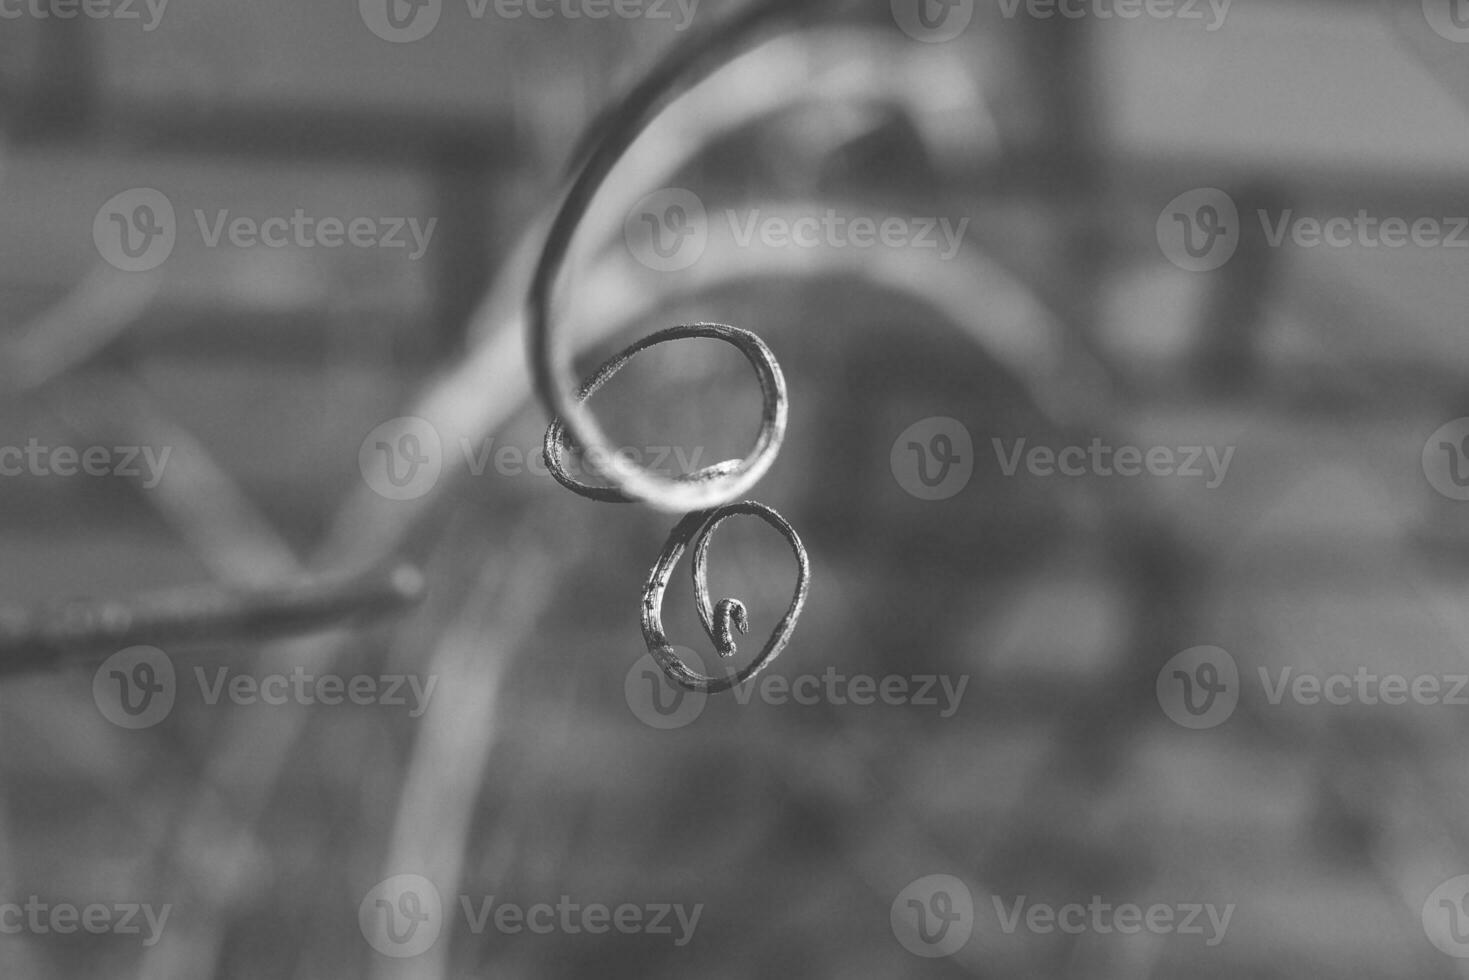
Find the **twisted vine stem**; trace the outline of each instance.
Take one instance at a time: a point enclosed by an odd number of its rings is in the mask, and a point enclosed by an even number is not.
[[[673,529],[645,586],[642,601],[642,629],[647,648],[666,675],[688,689],[713,693],[724,692],[748,680],[766,668],[786,646],[807,598],[810,574],[809,556],[792,526],[772,508],[754,501],[746,501],[688,515]],[[685,663],[668,642],[661,619],[662,599],[673,571],[691,540],[695,549],[691,569],[698,613],[705,632],[714,643],[721,657],[732,657],[737,650],[732,631],[748,632],[748,616],[743,602],[726,598],[712,606],[707,581],[709,543],[714,530],[726,519],[745,514],[762,519],[781,533],[791,547],[798,565],[797,584],[790,604],[759,654],[741,671],[722,677],[701,674]]]
[[[756,675],[776,658],[788,641],[806,599],[810,574],[809,556],[792,526],[772,508],[752,500],[689,513],[672,530],[644,588],[642,602],[642,630],[648,651],[670,679],[688,689],[712,693],[728,690]],[[673,570],[691,542],[695,545],[691,571],[699,619],[721,658],[732,658],[738,651],[734,633],[745,634],[749,628],[748,608],[739,599],[725,598],[712,604],[708,584],[708,553],[711,534],[723,521],[744,514],[762,519],[785,537],[797,560],[798,574],[793,601],[756,658],[745,669],[723,677],[702,674],[682,660],[669,643],[662,622],[662,600]],[[728,325],[706,323],[677,326],[651,334],[610,358],[581,385],[575,400],[582,405],[639,353],[657,345],[679,339],[705,338],[722,340],[740,349],[755,369],[764,397],[760,432],[747,460],[776,456],[783,440],[788,414],[788,397],[784,376],[769,347],[753,332]],[[543,452],[549,472],[563,486],[581,496],[601,502],[628,503],[636,500],[615,486],[598,486],[581,482],[566,472],[566,453],[573,448],[564,419],[554,417],[544,436]],[[675,483],[706,483],[723,478],[736,471],[742,463],[731,459],[676,477]]]
[[[747,493],[763,476],[775,458],[775,451],[755,451],[725,471],[694,480],[663,477],[619,456],[594,417],[576,397],[569,353],[551,328],[553,296],[578,229],[596,195],[625,152],[684,87],[706,77],[734,53],[768,32],[775,32],[813,16],[823,0],[758,0],[723,24],[700,30],[694,38],[677,46],[596,126],[583,162],[552,221],[530,286],[526,311],[528,349],[536,387],[552,418],[561,420],[571,438],[589,454],[605,458],[601,475],[624,495],[673,514],[715,508]]]
[[[649,651],[671,680],[689,689],[711,692],[728,690],[766,668],[786,645],[807,596],[810,572],[808,555],[792,526],[769,506],[751,501],[730,503],[749,491],[771,467],[785,434],[788,401],[783,374],[768,347],[750,331],[719,324],[691,324],[654,333],[613,357],[574,390],[569,353],[555,339],[551,324],[552,298],[578,228],[597,193],[621,157],[683,87],[705,77],[732,54],[765,34],[801,23],[814,14],[824,0],[757,0],[729,21],[674,49],[608,116],[589,136],[585,158],[552,222],[530,287],[526,316],[529,354],[537,389],[552,419],[543,444],[548,469],[563,486],[588,499],[615,503],[642,502],[661,510],[686,514],[670,534],[644,588],[642,615],[644,638]],[[756,369],[764,397],[761,430],[751,451],[742,459],[726,461],[669,479],[619,456],[585,402],[637,353],[663,342],[690,337],[716,338],[739,347]],[[661,604],[670,574],[690,542],[694,543],[693,578],[700,620],[722,659],[736,653],[735,635],[749,629],[748,610],[739,600],[725,599],[711,605],[707,584],[708,543],[714,529],[729,518],[742,515],[760,518],[784,535],[798,562],[798,580],[791,604],[757,657],[743,670],[722,678],[699,674],[680,659],[668,643],[661,622]],[[596,468],[605,485],[595,486],[572,479],[564,469],[565,452],[574,444],[599,461]]]
[[[721,340],[739,349],[755,369],[763,395],[761,426],[753,448],[743,461],[724,461],[674,478],[673,484],[708,484],[728,477],[743,467],[758,467],[763,472],[778,453],[784,438],[788,416],[788,397],[784,375],[769,348],[758,336],[748,330],[721,324],[702,323],[672,327],[652,334],[615,355],[594,372],[581,386],[576,395],[576,404],[583,404],[639,353],[660,344],[684,338],[703,338]],[[557,416],[546,431],[543,452],[552,475],[561,485],[583,497],[601,502],[618,503],[636,502],[637,498],[616,486],[595,486],[579,482],[567,474],[564,464],[565,455],[571,444],[564,418]]]

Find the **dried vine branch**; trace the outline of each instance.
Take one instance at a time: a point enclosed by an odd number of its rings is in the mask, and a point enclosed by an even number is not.
[[[722,692],[746,681],[769,665],[785,646],[806,599],[810,573],[809,556],[792,526],[774,510],[761,503],[749,501],[690,513],[673,530],[646,584],[643,596],[643,634],[648,650],[669,678],[688,689],[707,692]],[[668,579],[690,541],[694,541],[693,581],[700,619],[721,658],[732,658],[736,651],[735,632],[746,633],[749,627],[748,610],[740,600],[726,598],[711,606],[707,581],[708,541],[717,525],[736,515],[755,515],[775,527],[789,542],[798,562],[798,579],[792,603],[759,655],[742,671],[723,677],[706,676],[688,665],[669,644],[661,622],[661,606]],[[757,372],[763,397],[761,428],[751,453],[742,460],[724,461],[675,478],[677,484],[710,483],[754,467],[763,472],[781,449],[788,418],[788,396],[784,375],[768,346],[749,330],[718,324],[693,324],[669,328],[646,337],[610,358],[579,387],[576,404],[583,404],[641,351],[677,339],[703,338],[724,340],[742,351]],[[594,501],[616,503],[635,502],[635,498],[614,486],[595,486],[578,481],[565,471],[565,454],[572,448],[563,418],[554,417],[545,434],[543,451],[548,470],[563,487]]]
[[[618,106],[600,127],[600,133],[553,219],[532,280],[527,306],[527,332],[530,357],[538,391],[551,416],[560,420],[575,443],[592,455],[605,459],[601,475],[624,495],[662,510],[681,514],[727,504],[752,488],[763,476],[774,454],[749,456],[729,472],[700,480],[665,478],[618,456],[595,418],[574,395],[569,353],[558,343],[551,327],[551,301],[577,231],[593,200],[619,160],[654,119],[683,90],[719,68],[727,58],[771,31],[803,22],[818,5],[818,0],[762,0],[724,24],[675,49]]]
[[[741,351],[754,367],[761,385],[763,400],[760,430],[753,448],[744,460],[720,462],[674,478],[679,483],[708,482],[729,476],[744,469],[766,470],[781,448],[788,420],[788,397],[784,375],[769,348],[758,336],[748,330],[720,324],[700,323],[669,328],[652,334],[620,352],[598,368],[581,387],[576,397],[577,404],[584,403],[613,377],[637,354],[656,345],[684,338],[705,338],[725,341]],[[601,502],[622,503],[635,502],[635,498],[614,487],[598,487],[579,482],[566,472],[564,458],[570,446],[564,420],[558,417],[552,421],[545,435],[543,451],[549,470],[558,483],[581,496]]]
[[[607,502],[643,502],[664,511],[689,512],[675,528],[649,578],[643,601],[643,633],[649,651],[670,679],[686,688],[712,692],[730,689],[768,666],[785,646],[806,599],[809,582],[809,560],[797,534],[787,521],[762,503],[729,503],[759,482],[775,459],[783,438],[788,402],[782,374],[767,346],[752,333],[723,325],[700,324],[661,331],[641,340],[607,362],[573,393],[568,352],[556,344],[551,325],[551,299],[578,229],[603,183],[632,144],[679,93],[719,68],[725,60],[770,30],[801,23],[820,4],[815,0],[761,0],[727,23],[674,50],[611,114],[603,124],[550,227],[532,282],[527,307],[529,349],[537,388],[553,419],[545,437],[545,460],[559,482],[580,495]],[[759,373],[764,399],[761,431],[751,452],[739,461],[729,461],[669,479],[619,457],[586,405],[587,399],[641,350],[676,338],[700,336],[724,340],[741,348]],[[778,528],[792,546],[799,564],[798,584],[790,607],[759,655],[745,670],[724,679],[703,675],[689,667],[669,646],[661,624],[661,602],[669,574],[690,540],[695,540],[694,581],[701,622],[722,658],[735,653],[734,632],[748,630],[748,612],[742,603],[728,598],[711,608],[707,586],[707,539],[720,522],[738,514],[753,514]],[[598,472],[609,485],[598,488],[570,479],[561,464],[568,439],[599,460]]]
[[[356,618],[393,614],[422,598],[424,586],[422,574],[412,566],[401,565],[350,576],[305,577],[293,583],[267,588],[234,588],[212,585],[171,589],[124,600],[77,599],[46,602],[32,606],[0,605],[0,675],[58,666],[70,661],[90,661],[131,645],[175,646],[206,643],[259,642],[332,627]]]
[[[667,675],[688,689],[716,694],[740,685],[766,668],[777,657],[787,643],[805,603],[809,587],[810,565],[808,554],[792,526],[774,510],[758,502],[748,501],[688,515],[674,528],[645,586],[642,603],[642,630],[649,651]],[[748,632],[748,618],[743,602],[727,598],[712,606],[707,580],[709,541],[715,529],[725,520],[742,514],[760,518],[780,532],[790,544],[798,565],[797,581],[791,603],[759,654],[742,670],[724,678],[701,674],[684,662],[668,642],[661,619],[662,600],[672,572],[691,540],[694,546],[692,573],[696,602],[701,624],[722,658],[733,657],[737,650],[732,631]]]

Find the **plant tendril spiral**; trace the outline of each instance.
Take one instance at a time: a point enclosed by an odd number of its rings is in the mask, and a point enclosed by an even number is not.
[[[639,353],[656,345],[683,338],[704,338],[722,340],[738,348],[754,367],[761,386],[763,398],[761,425],[754,447],[744,461],[724,461],[675,478],[676,483],[706,483],[726,477],[743,466],[757,465],[765,469],[778,453],[785,434],[788,414],[788,398],[784,376],[770,349],[758,336],[748,330],[720,324],[701,323],[674,327],[654,333],[625,349],[607,361],[582,384],[576,396],[577,404],[583,404]],[[583,497],[602,502],[619,503],[636,502],[635,498],[613,486],[599,487],[579,482],[566,472],[564,461],[567,450],[572,449],[565,421],[559,415],[552,422],[545,435],[543,450],[551,474],[561,485]]]
[[[665,673],[677,683],[691,690],[718,693],[740,685],[766,668],[785,647],[805,603],[809,587],[810,569],[808,554],[791,525],[773,509],[758,502],[746,501],[688,515],[673,529],[645,586],[642,603],[642,629],[648,650]],[[791,603],[759,654],[742,670],[723,677],[700,674],[683,661],[669,643],[662,625],[661,611],[663,596],[674,568],[692,540],[694,547],[692,574],[697,607],[701,623],[723,658],[735,655],[731,624],[743,634],[749,628],[744,605],[737,600],[725,599],[711,607],[707,578],[709,542],[713,532],[724,520],[741,515],[756,516],[784,535],[796,558],[798,570],[796,586]]]
[[[764,504],[748,501],[690,513],[673,529],[643,591],[642,628],[648,651],[670,679],[688,689],[713,693],[725,691],[749,679],[769,665],[785,646],[806,599],[810,574],[809,557],[798,535],[784,518]],[[757,516],[785,536],[797,559],[798,575],[792,603],[759,654],[745,669],[724,678],[702,674],[683,661],[669,644],[661,620],[662,599],[673,569],[692,540],[694,547],[692,574],[699,619],[721,658],[732,658],[737,652],[735,635],[749,632],[748,610],[742,601],[726,598],[712,604],[707,581],[709,540],[716,527],[726,519],[741,515]],[[788,397],[783,373],[769,348],[751,331],[720,324],[692,324],[665,329],[638,341],[601,365],[580,387],[576,401],[583,404],[641,351],[665,342],[687,338],[712,338],[726,341],[742,351],[755,369],[764,395],[761,429],[751,456],[776,455],[782,442],[788,413]],[[554,418],[545,433],[543,452],[548,469],[559,484],[587,499],[613,503],[630,503],[634,499],[612,486],[594,486],[575,479],[566,470],[566,453],[572,449],[562,418]],[[729,474],[740,462],[726,460],[678,477],[682,482],[708,481]]]
[[[773,463],[784,437],[789,406],[784,377],[770,349],[751,331],[719,324],[690,324],[652,333],[610,359],[575,389],[568,350],[556,343],[552,323],[552,297],[577,230],[599,189],[627,149],[686,85],[695,83],[765,32],[800,23],[819,5],[815,0],[758,0],[728,23],[675,48],[602,122],[552,223],[531,284],[526,317],[529,352],[536,388],[552,419],[543,444],[547,467],[561,485],[588,499],[613,503],[641,502],[661,510],[685,515],[671,532],[644,588],[641,625],[648,651],[671,680],[688,689],[713,693],[729,690],[767,668],[787,644],[808,594],[810,570],[807,552],[791,525],[773,509],[754,501],[733,502],[757,484]],[[670,479],[618,455],[585,402],[639,352],[668,341],[695,337],[723,340],[741,349],[757,373],[763,394],[761,429],[750,452],[743,459],[723,461]],[[727,598],[711,604],[707,581],[708,541],[719,524],[734,516],[757,516],[784,536],[797,559],[798,575],[792,602],[757,656],[744,668],[721,677],[702,674],[681,659],[667,641],[661,619],[661,602],[673,569],[691,542],[694,547],[692,572],[699,619],[722,660],[736,655],[735,635],[749,632],[748,610],[741,601]],[[565,455],[573,446],[583,451],[605,485],[581,483],[566,472]]]

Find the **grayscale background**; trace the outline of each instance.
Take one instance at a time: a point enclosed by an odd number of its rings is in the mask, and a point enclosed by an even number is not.
[[[808,0],[811,21],[745,49],[657,119],[598,194],[556,295],[555,323],[582,376],[637,338],[677,322],[716,321],[755,330],[774,350],[790,387],[789,429],[778,459],[750,495],[786,516],[811,555],[811,595],[780,659],[739,693],[679,696],[649,664],[639,626],[641,588],[679,514],[581,500],[547,476],[521,314],[543,224],[607,114],[657,61],[750,6],[716,0],[0,0],[0,974],[7,978],[936,977],[1119,978],[1469,977],[1469,291],[1469,3],[1284,0]],[[755,436],[761,401],[749,364],[729,345],[688,339],[635,359],[592,403],[614,443],[665,477],[742,456]],[[346,617],[216,631],[29,662],[28,652],[86,618],[59,600],[170,595],[183,588],[298,596],[320,575],[395,567],[406,605],[347,589]],[[712,595],[746,602],[745,664],[786,610],[797,575],[789,546],[747,518],[721,526],[710,553]],[[696,617],[686,555],[664,602],[669,637],[712,670],[718,660]]]

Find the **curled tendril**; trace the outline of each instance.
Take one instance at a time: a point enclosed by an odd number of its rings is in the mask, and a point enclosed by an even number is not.
[[[768,347],[751,332],[712,323],[678,327],[652,334],[607,362],[574,393],[569,352],[555,341],[551,311],[553,295],[576,232],[599,189],[628,148],[682,87],[708,76],[729,54],[755,42],[761,34],[806,22],[826,0],[755,0],[729,21],[674,49],[614,110],[592,138],[581,167],[551,222],[527,298],[526,319],[529,352],[536,388],[553,420],[544,440],[547,465],[559,483],[582,496],[606,502],[640,501],[661,510],[687,514],[672,531],[646,586],[643,601],[643,633],[650,653],[669,677],[686,688],[713,693],[728,690],[756,675],[771,663],[787,642],[806,599],[810,570],[806,551],[791,525],[772,509],[757,502],[730,503],[757,484],[772,464],[785,434],[787,406],[784,378]],[[669,479],[619,456],[585,402],[638,352],[665,341],[692,336],[724,340],[740,348],[755,367],[765,397],[761,431],[752,450],[744,459],[727,461]],[[732,598],[711,606],[707,586],[708,539],[720,522],[737,515],[757,516],[778,530],[791,546],[798,563],[798,581],[791,605],[752,664],[725,677],[704,676],[690,668],[669,646],[661,625],[661,605],[668,577],[690,542],[694,542],[693,575],[700,620],[722,658],[736,654],[735,634],[749,631],[747,607]],[[569,477],[563,465],[564,453],[574,444],[602,462],[596,467],[606,486],[585,485]]]
[[[672,530],[644,588],[642,603],[642,629],[648,650],[668,677],[689,690],[718,693],[740,685],[762,671],[777,657],[787,643],[808,595],[810,572],[809,556],[792,526],[772,508],[754,501],[746,501],[687,515]],[[745,669],[721,677],[701,674],[682,660],[669,643],[662,624],[662,603],[670,576],[691,541],[694,547],[691,570],[699,618],[722,657],[732,657],[736,651],[732,630],[747,633],[749,624],[744,604],[734,599],[723,599],[712,606],[707,581],[709,541],[715,529],[727,519],[741,515],[758,517],[777,530],[787,540],[796,558],[798,570],[796,586],[791,603],[760,652]]]
[[[560,419],[571,439],[591,456],[606,459],[599,475],[620,495],[668,512],[685,513],[713,508],[739,498],[758,482],[774,460],[774,449],[758,450],[729,467],[693,480],[663,477],[618,455],[593,414],[574,395],[570,359],[564,344],[556,344],[551,301],[576,233],[594,198],[620,158],[684,85],[692,84],[716,70],[729,54],[753,43],[760,36],[813,16],[820,0],[759,0],[715,30],[701,31],[695,38],[674,48],[654,70],[620,102],[599,129],[548,230],[527,298],[526,317],[528,348],[537,390],[551,416]]]
[[[649,651],[670,679],[686,688],[713,693],[727,690],[749,679],[773,661],[787,643],[806,598],[810,573],[808,556],[796,532],[784,518],[764,504],[749,501],[691,513],[673,529],[645,588],[643,599],[643,632]],[[736,634],[747,634],[750,626],[747,607],[739,600],[726,598],[712,605],[707,586],[708,545],[711,534],[720,522],[737,515],[755,515],[775,527],[789,542],[798,561],[798,581],[793,601],[758,657],[743,671],[728,677],[709,677],[691,669],[668,645],[661,623],[661,605],[668,578],[690,541],[694,542],[693,580],[700,621],[722,659],[737,653]],[[782,443],[788,414],[788,397],[783,373],[769,348],[753,332],[721,324],[693,324],[666,329],[642,339],[608,360],[583,382],[577,394],[578,406],[591,397],[639,352],[668,341],[694,337],[724,340],[741,350],[756,370],[764,398],[761,429],[749,459],[773,458]],[[572,447],[563,418],[554,417],[545,434],[543,450],[548,469],[559,484],[587,499],[615,503],[635,502],[635,498],[612,486],[595,486],[578,481],[566,472],[565,455]],[[678,477],[680,482],[695,483],[717,480],[739,469],[742,461],[724,461]]]
[[[704,338],[722,340],[738,348],[755,369],[763,395],[761,427],[754,446],[745,460],[724,461],[675,478],[674,484],[708,484],[757,465],[762,474],[778,453],[784,437],[788,414],[788,397],[784,375],[768,346],[754,333],[740,328],[719,324],[700,323],[669,328],[650,335],[625,349],[604,363],[581,385],[575,403],[581,405],[611,379],[636,355],[649,348],[670,341],[687,338]],[[566,472],[564,458],[571,445],[565,420],[557,415],[544,434],[543,453],[549,470],[558,483],[581,496],[594,500],[613,503],[637,502],[637,498],[613,486],[595,486],[577,481]]]

